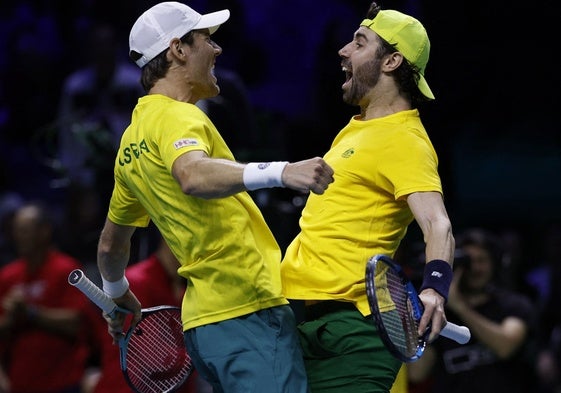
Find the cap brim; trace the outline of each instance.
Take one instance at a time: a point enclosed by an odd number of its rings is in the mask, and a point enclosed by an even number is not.
[[[426,80],[423,75],[420,75],[420,77],[418,83],[418,87],[421,93],[426,97],[431,100],[432,100],[436,99],[430,88]]]
[[[228,20],[230,16],[230,11],[227,9],[218,11],[202,15],[198,23],[194,26],[192,30],[203,29],[208,28],[211,35],[217,30],[219,26]]]

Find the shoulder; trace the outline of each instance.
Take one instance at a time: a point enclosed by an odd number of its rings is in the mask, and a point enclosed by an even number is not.
[[[140,109],[156,110],[160,114],[159,118],[166,122],[176,122],[181,121],[186,118],[193,119],[208,120],[207,116],[200,108],[193,104],[176,100],[167,96],[159,94],[150,94],[143,96],[140,100]]]

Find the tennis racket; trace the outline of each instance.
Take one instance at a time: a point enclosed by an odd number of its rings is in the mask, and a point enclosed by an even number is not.
[[[366,291],[373,319],[378,329],[383,342],[391,353],[403,362],[411,362],[417,360],[424,352],[430,332],[430,327],[419,337],[418,332],[418,327],[424,308],[413,285],[406,276],[402,269],[390,257],[383,255],[376,255],[368,260],[366,268]],[[471,336],[469,328],[448,322],[441,330],[440,335],[453,340],[461,344],[467,343]],[[374,277],[379,277],[376,283]]]
[[[138,324],[129,327],[125,335],[119,339],[120,365],[127,383],[137,393],[163,393],[174,392],[187,380],[193,369],[192,362],[184,346],[180,307],[171,306],[158,306],[142,309],[142,319]],[[129,312],[120,308],[78,268],[69,273],[68,282],[79,289],[93,302],[112,318],[117,311],[124,312]]]

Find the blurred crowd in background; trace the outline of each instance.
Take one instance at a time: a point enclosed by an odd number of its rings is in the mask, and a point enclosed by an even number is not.
[[[561,129],[558,114],[560,81],[550,57],[554,24],[550,2],[544,0],[516,5],[503,0],[489,4],[465,2],[434,2],[418,0],[387,0],[380,3],[418,17],[426,27],[433,47],[425,76],[437,98],[420,111],[438,154],[447,205],[455,231],[478,226],[494,232],[503,249],[497,270],[502,286],[528,297],[538,312],[536,355],[540,346],[561,349],[561,318],[551,306],[561,275]],[[84,0],[75,1],[45,0],[21,1],[3,0],[0,4],[0,217],[0,267],[18,257],[11,225],[13,215],[26,201],[39,200],[47,206],[55,223],[54,245],[94,272],[96,246],[112,185],[113,158],[120,135],[140,94],[139,70],[128,58],[128,32],[137,16],[158,1]],[[296,160],[324,154],[334,136],[357,110],[342,103],[341,88],[344,78],[337,52],[351,38],[371,2],[367,0],[194,0],[184,2],[203,13],[228,8],[232,17],[212,37],[224,49],[215,66],[222,95],[198,104],[210,116],[239,160]],[[280,188],[253,193],[283,250],[297,233],[299,213],[306,196]],[[151,231],[139,231],[131,262],[148,257],[157,244]],[[403,245],[403,253],[415,271],[420,232],[412,227]],[[547,373],[552,392],[560,387],[559,351]]]

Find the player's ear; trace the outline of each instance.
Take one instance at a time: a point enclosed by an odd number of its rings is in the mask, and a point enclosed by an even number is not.
[[[180,39],[176,38],[175,38],[170,42],[170,46],[169,53],[173,59],[174,58],[175,58],[181,61],[185,61],[186,59],[186,52]]]
[[[382,71],[387,72],[391,72],[398,68],[402,63],[404,59],[403,54],[399,52],[394,52],[384,56],[382,63]]]

